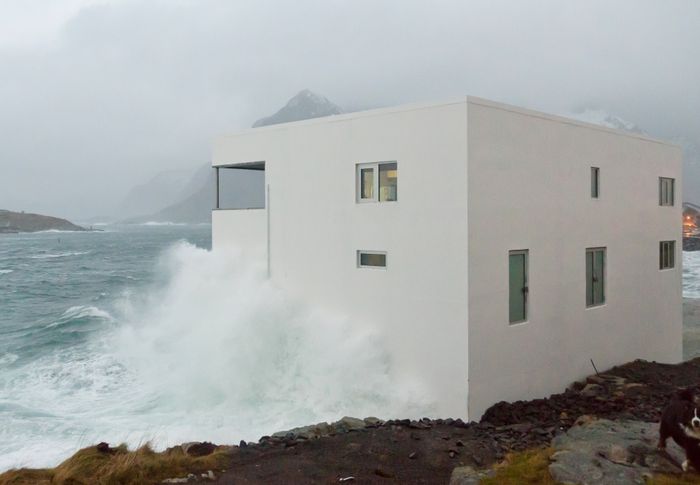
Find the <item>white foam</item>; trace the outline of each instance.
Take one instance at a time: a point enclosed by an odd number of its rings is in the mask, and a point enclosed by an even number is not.
[[[13,363],[18,359],[18,355],[13,353],[8,352],[0,356],[0,365],[8,365]]]
[[[50,230],[34,231],[33,234],[59,233],[72,233],[83,232],[87,232],[89,231],[77,230],[68,230],[48,229]]]
[[[432,400],[420,383],[406,381],[393,374],[390,360],[379,344],[378,334],[360,324],[310,308],[291,299],[267,280],[262,266],[243,261],[235,254],[216,254],[181,242],[165,254],[159,266],[164,283],[148,291],[128,290],[113,316],[121,325],[109,325],[86,345],[70,347],[44,355],[8,375],[0,385],[0,420],[0,470],[15,466],[53,466],[83,446],[102,441],[136,446],[149,439],[159,448],[186,441],[203,440],[225,443],[257,439],[262,435],[305,424],[339,419],[343,416],[415,417],[432,414]],[[71,307],[60,321],[88,316],[108,319],[109,313],[95,307]],[[14,406],[22,412],[3,413],[3,404]]]
[[[139,225],[148,226],[181,226],[188,225],[185,223],[180,223],[165,221],[149,221],[147,222],[142,223]]]
[[[15,270],[7,269],[0,269],[0,275],[3,274],[8,274],[13,272]]]
[[[30,259],[48,259],[68,257],[89,254],[89,251],[77,251],[73,252],[51,253],[41,254],[29,256]]]
[[[46,326],[45,328],[49,328],[56,327],[77,319],[88,318],[95,318],[113,321],[114,319],[110,313],[106,311],[93,306],[73,306],[65,311],[58,320]]]

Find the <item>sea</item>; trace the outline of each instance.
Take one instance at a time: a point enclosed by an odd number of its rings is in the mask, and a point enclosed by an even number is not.
[[[104,225],[96,232],[49,232],[0,235],[0,469],[55,466],[80,448],[104,441],[112,444],[125,443],[133,447],[148,443],[157,449],[189,441],[236,443],[297,426],[340,419],[343,415],[368,416],[382,410],[385,416],[430,415],[434,401],[419,384],[398,379],[392,375],[389,360],[371,329],[359,332],[346,317],[302,304],[269,283],[262,262],[244,260],[236,251],[211,252],[211,225],[146,224],[142,225]]]

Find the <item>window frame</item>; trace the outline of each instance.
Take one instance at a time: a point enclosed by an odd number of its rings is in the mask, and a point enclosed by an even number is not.
[[[600,179],[600,167],[590,166],[591,184],[591,199],[600,199],[601,188]]]
[[[356,201],[359,203],[369,203],[378,201],[378,163],[356,163]],[[372,189],[372,198],[366,198],[362,197],[363,194],[362,189],[362,172],[367,169],[371,169],[373,174]]]
[[[356,252],[356,267],[359,269],[367,269],[386,270],[388,266],[388,255],[386,251],[366,250],[361,250],[357,249]],[[364,265],[361,258],[363,254],[374,255],[384,255],[384,266],[370,265]]]
[[[586,288],[585,295],[586,308],[593,308],[605,305],[607,301],[607,247],[590,247],[586,248],[585,257],[585,265],[584,269],[585,275],[585,284]],[[595,274],[595,263],[596,259],[595,254],[601,251],[603,256],[602,261],[601,291],[602,299],[597,302],[595,297],[596,293],[594,286],[595,281],[591,280],[590,284],[591,292],[590,290],[591,296],[590,304],[588,299],[589,289],[588,258],[589,254],[593,254],[592,267],[592,278]]]
[[[398,201],[398,160],[383,160],[385,161],[371,162],[366,162],[356,163],[356,203],[389,203]],[[380,200],[380,166],[386,164],[395,164],[397,172],[397,195],[395,200]],[[366,169],[371,169],[373,172],[373,196],[370,198],[362,198],[362,171]]]
[[[675,246],[676,240],[667,240],[665,241],[660,241],[659,246],[659,270],[662,271],[675,269],[675,265],[676,255]]]
[[[659,206],[673,207],[675,204],[675,178],[667,177],[659,177]]]
[[[521,249],[517,250],[508,250],[508,311],[509,315],[508,317],[509,325],[515,325],[527,323],[529,319],[529,310],[530,306],[529,295],[529,249]],[[511,256],[515,256],[518,255],[524,255],[524,267],[523,272],[524,278],[523,289],[527,288],[523,301],[523,318],[518,320],[511,320],[510,309],[511,288],[510,281],[511,277],[510,270],[510,260]]]

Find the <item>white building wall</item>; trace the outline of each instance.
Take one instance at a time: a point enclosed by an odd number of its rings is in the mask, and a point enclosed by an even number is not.
[[[681,153],[677,147],[635,136],[469,97],[468,112],[469,176],[469,410],[471,419],[478,419],[486,408],[496,402],[543,397],[562,390],[574,380],[593,373],[590,358],[600,370],[638,358],[666,362],[678,362],[682,356],[681,229]],[[508,311],[508,251],[529,248],[529,317],[527,323],[510,325]],[[585,308],[585,250],[589,247],[607,247],[606,303],[601,307]],[[675,207],[659,207],[658,177],[676,178]],[[659,271],[659,241],[676,240],[676,266],[670,270]],[[599,200],[590,198],[590,166],[600,167],[601,191]]]
[[[397,382],[402,379],[417,380],[435,401],[434,415],[467,418],[468,341],[467,322],[467,191],[466,99],[452,103],[375,111],[261,128],[217,140],[214,152],[214,165],[265,160],[269,194],[271,275],[274,282],[313,304],[347,317],[358,331],[368,328],[378,331],[381,345],[388,351]],[[356,204],[355,163],[396,160],[398,164],[398,202]],[[388,269],[357,269],[355,252],[362,249],[388,252]],[[237,240],[237,233],[219,228],[216,211],[214,218],[214,248]],[[377,408],[376,414],[382,418],[387,410]]]
[[[266,259],[267,222],[266,209],[222,209],[212,211],[212,249],[216,251],[227,250],[239,250],[258,259],[262,260]]]

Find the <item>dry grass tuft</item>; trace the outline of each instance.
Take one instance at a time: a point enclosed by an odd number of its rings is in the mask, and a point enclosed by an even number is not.
[[[555,482],[549,473],[548,469],[550,462],[550,458],[553,452],[552,448],[539,448],[521,452],[508,454],[504,462],[494,467],[495,475],[491,477],[482,479],[481,484],[490,485],[517,485],[530,484],[555,485]]]
[[[0,475],[0,485],[124,485],[158,483],[166,478],[183,477],[190,473],[203,473],[211,470],[217,473],[227,465],[229,447],[220,447],[210,455],[201,457],[192,457],[184,453],[180,447],[175,447],[163,452],[154,452],[148,444],[130,452],[124,444],[107,453],[98,451],[95,446],[82,449],[54,469],[29,469],[11,470]]]
[[[654,477],[647,482],[647,485],[689,485],[693,484],[695,485],[700,484],[700,475],[693,473],[687,473],[680,475],[658,475]]]

